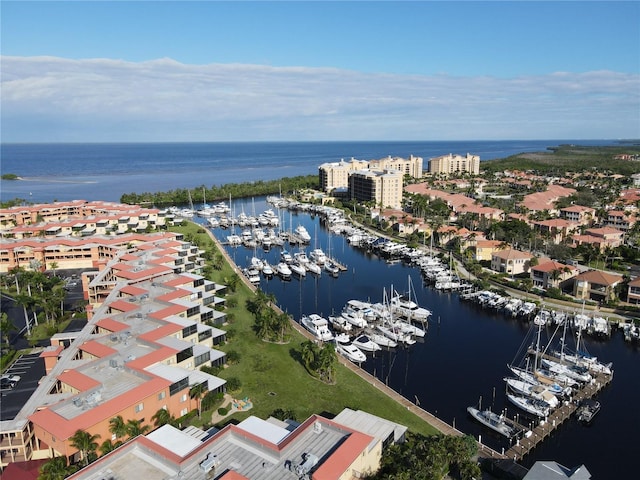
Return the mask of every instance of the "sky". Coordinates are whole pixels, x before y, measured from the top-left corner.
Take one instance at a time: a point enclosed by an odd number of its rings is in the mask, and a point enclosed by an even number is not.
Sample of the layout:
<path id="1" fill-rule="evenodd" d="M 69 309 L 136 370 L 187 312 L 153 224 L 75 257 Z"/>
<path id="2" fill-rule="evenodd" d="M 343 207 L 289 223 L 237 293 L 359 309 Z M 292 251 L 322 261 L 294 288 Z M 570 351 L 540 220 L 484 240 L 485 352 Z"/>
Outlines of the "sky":
<path id="1" fill-rule="evenodd" d="M 593 139 L 640 138 L 640 1 L 536 1 L 394 1 L 234 1 L 131 1 L 2 1 L 0 7 L 1 142 L 259 141 Z"/>

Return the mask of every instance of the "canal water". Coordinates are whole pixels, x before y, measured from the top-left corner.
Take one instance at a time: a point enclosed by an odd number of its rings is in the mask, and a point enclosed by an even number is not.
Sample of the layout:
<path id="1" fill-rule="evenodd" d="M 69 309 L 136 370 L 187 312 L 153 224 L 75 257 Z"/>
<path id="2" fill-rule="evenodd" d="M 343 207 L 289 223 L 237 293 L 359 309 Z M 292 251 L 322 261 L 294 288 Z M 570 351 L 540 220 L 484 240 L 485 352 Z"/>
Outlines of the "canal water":
<path id="1" fill-rule="evenodd" d="M 281 224 L 287 231 L 302 223 L 313 238 L 306 248 L 307 254 L 317 245 L 348 268 L 335 279 L 323 271 L 322 275 L 284 281 L 274 276 L 271 280 L 261 279 L 260 288 L 275 295 L 278 305 L 297 320 L 304 314 L 317 313 L 326 316 L 339 312 L 349 299 L 382 302 L 384 291 L 406 292 L 411 282 L 418 303 L 433 312 L 426 337 L 411 347 L 382 352 L 369 357 L 362 367 L 411 401 L 465 433 L 469 434 L 498 451 L 509 449 L 509 442 L 469 417 L 465 408 L 472 405 L 492 408 L 527 425 L 532 421 L 506 401 L 503 377 L 509 374 L 507 364 L 517 361 L 516 355 L 532 337 L 529 323 L 484 310 L 473 304 L 461 301 L 456 293 L 440 293 L 423 282 L 419 269 L 399 262 L 389 264 L 385 259 L 351 247 L 343 236 L 330 234 L 318 217 L 305 213 L 280 210 Z M 571 468 L 584 464 L 595 479 L 632 476 L 636 471 L 636 444 L 627 440 L 640 431 L 639 348 L 625 343 L 621 331 L 614 330 L 609 340 L 585 339 L 587 350 L 601 360 L 614 364 L 614 379 L 597 397 L 603 407 L 590 426 L 581 425 L 573 418 L 566 422 L 521 462 L 529 468 L 536 460 L 553 460 Z M 240 247 L 225 247 L 240 268 L 247 266 L 254 253 L 275 265 L 278 261 L 281 249 L 275 246 L 269 251 Z M 258 214 L 270 207 L 263 198 L 232 202 L 235 213 Z M 214 234 L 223 242 L 232 230 L 214 229 Z M 299 248 L 287 245 L 283 247 L 294 253 Z"/>

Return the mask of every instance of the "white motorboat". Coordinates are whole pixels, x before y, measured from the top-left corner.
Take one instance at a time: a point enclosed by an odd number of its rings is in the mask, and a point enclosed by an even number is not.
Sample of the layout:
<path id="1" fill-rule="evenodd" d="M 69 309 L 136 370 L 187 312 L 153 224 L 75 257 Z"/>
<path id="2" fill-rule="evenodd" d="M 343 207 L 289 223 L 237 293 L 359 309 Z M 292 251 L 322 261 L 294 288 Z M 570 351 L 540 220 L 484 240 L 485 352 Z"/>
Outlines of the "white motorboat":
<path id="1" fill-rule="evenodd" d="M 329 316 L 328 319 L 330 324 L 337 330 L 348 332 L 353 329 L 353 325 L 347 321 L 347 319 L 340 315 L 338 316 Z"/>
<path id="2" fill-rule="evenodd" d="M 253 268 L 259 271 L 262 271 L 264 267 L 264 261 L 258 257 L 257 256 L 253 256 L 250 261 L 250 268 Z"/>
<path id="3" fill-rule="evenodd" d="M 336 343 L 336 351 L 343 356 L 349 360 L 355 363 L 361 363 L 366 361 L 366 356 L 359 348 L 352 344 Z"/>
<path id="4" fill-rule="evenodd" d="M 309 262 L 305 264 L 305 266 L 306 270 L 313 274 L 317 275 L 321 275 L 322 271 L 321 267 L 317 264 L 312 262 Z"/>
<path id="5" fill-rule="evenodd" d="M 324 265 L 325 270 L 329 273 L 334 276 L 337 276 L 339 273 L 339 269 L 334 263 L 330 261 L 326 261 Z"/>
<path id="6" fill-rule="evenodd" d="M 293 256 L 286 250 L 282 250 L 282 251 L 280 254 L 281 261 L 287 264 L 291 264 L 293 261 Z"/>
<path id="7" fill-rule="evenodd" d="M 336 342 L 337 343 L 341 343 L 345 344 L 351 342 L 351 338 L 348 333 L 344 332 L 335 335 L 334 338 Z"/>
<path id="8" fill-rule="evenodd" d="M 243 271 L 245 275 L 252 284 L 256 284 L 260 283 L 260 277 L 259 272 L 257 269 L 253 268 L 248 268 Z"/>
<path id="9" fill-rule="evenodd" d="M 600 403 L 596 400 L 587 398 L 581 401 L 580 405 L 577 411 L 578 417 L 578 421 L 586 423 L 590 423 L 598 412 L 599 412 L 601 407 Z"/>
<path id="10" fill-rule="evenodd" d="M 269 277 L 273 276 L 274 272 L 273 269 L 269 263 L 265 262 L 263 265 L 263 267 L 262 272 L 265 277 Z"/>
<path id="11" fill-rule="evenodd" d="M 369 336 L 372 340 L 373 341 L 382 347 L 393 348 L 397 347 L 397 342 L 391 339 L 384 335 L 376 333 L 370 333 Z"/>
<path id="12" fill-rule="evenodd" d="M 284 262 L 279 262 L 276 267 L 277 274 L 284 278 L 290 278 L 292 274 L 292 272 L 288 265 Z"/>
<path id="13" fill-rule="evenodd" d="M 305 267 L 295 262 L 288 266 L 292 272 L 300 277 L 302 277 L 306 276 L 306 271 Z"/>
<path id="14" fill-rule="evenodd" d="M 479 410 L 473 407 L 467 407 L 467 410 L 470 415 L 484 425 L 492 429 L 502 435 L 510 439 L 519 436 L 524 433 L 524 429 L 520 427 L 514 422 L 503 415 L 499 415 L 489 410 Z"/>
<path id="15" fill-rule="evenodd" d="M 320 248 L 316 248 L 311 251 L 311 252 L 309 256 L 312 261 L 319 265 L 324 265 L 324 264 L 327 260 L 325 253 Z"/>
<path id="16" fill-rule="evenodd" d="M 372 322 L 377 320 L 377 316 L 375 312 L 371 309 L 371 304 L 358 300 L 349 300 L 345 306 L 344 311 L 348 311 L 353 313 L 364 318 L 368 322 Z"/>
<path id="17" fill-rule="evenodd" d="M 533 415 L 540 417 L 547 417 L 550 411 L 549 407 L 545 402 L 527 397 L 507 393 L 507 397 L 510 402 L 522 410 Z"/>
<path id="18" fill-rule="evenodd" d="M 366 328 L 368 324 L 366 320 L 360 315 L 353 312 L 346 310 L 342 311 L 341 316 L 348 322 L 354 326 L 360 328 Z"/>
<path id="19" fill-rule="evenodd" d="M 311 237 L 306 229 L 303 225 L 299 225 L 295 228 L 294 233 L 305 243 L 307 243 L 311 241 Z"/>
<path id="20" fill-rule="evenodd" d="M 375 352 L 381 350 L 381 347 L 366 335 L 364 334 L 357 337 L 352 341 L 353 345 L 354 345 L 364 351 Z"/>
<path id="21" fill-rule="evenodd" d="M 304 251 L 300 251 L 293 254 L 294 261 L 306 267 L 306 265 L 311 262 Z"/>
<path id="22" fill-rule="evenodd" d="M 319 340 L 324 341 L 329 341 L 334 339 L 334 335 L 330 330 L 328 326 L 328 321 L 324 318 L 317 314 L 313 313 L 302 317 L 301 322 L 302 325 Z"/>

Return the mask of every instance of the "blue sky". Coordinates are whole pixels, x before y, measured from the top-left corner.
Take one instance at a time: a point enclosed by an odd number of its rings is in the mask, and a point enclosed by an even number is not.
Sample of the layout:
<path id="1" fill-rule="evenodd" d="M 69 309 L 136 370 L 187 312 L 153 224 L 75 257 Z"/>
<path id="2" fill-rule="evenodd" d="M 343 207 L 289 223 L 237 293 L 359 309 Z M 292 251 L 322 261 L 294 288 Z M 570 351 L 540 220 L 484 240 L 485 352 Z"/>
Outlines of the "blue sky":
<path id="1" fill-rule="evenodd" d="M 475 139 L 550 138 L 640 138 L 640 2 L 460 2 L 212 2 L 22 2 L 2 0 L 2 141 L 141 141 Z"/>

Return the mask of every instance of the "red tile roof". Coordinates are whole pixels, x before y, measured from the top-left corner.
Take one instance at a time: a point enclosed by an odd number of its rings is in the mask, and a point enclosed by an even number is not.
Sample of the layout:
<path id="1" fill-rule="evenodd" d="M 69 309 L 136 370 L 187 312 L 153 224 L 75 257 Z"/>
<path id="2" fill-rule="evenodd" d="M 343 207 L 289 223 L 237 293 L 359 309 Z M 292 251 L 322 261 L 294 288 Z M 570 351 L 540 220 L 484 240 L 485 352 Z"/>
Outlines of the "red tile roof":
<path id="1" fill-rule="evenodd" d="M 614 285 L 622 280 L 622 275 L 608 273 L 596 270 L 592 270 L 580 274 L 576 277 L 576 281 L 585 281 L 596 284 L 608 286 Z"/>
<path id="2" fill-rule="evenodd" d="M 120 322 L 110 318 L 104 318 L 95 323 L 98 327 L 103 328 L 111 332 L 118 332 L 130 328 L 127 324 Z"/>
<path id="3" fill-rule="evenodd" d="M 116 353 L 116 350 L 94 340 L 83 343 L 80 347 L 80 349 L 97 357 L 102 358 Z"/>
<path id="4" fill-rule="evenodd" d="M 100 385 L 100 382 L 97 381 L 88 376 L 83 374 L 76 370 L 67 370 L 58 376 L 58 380 L 82 392 L 89 390 L 96 387 Z"/>

